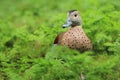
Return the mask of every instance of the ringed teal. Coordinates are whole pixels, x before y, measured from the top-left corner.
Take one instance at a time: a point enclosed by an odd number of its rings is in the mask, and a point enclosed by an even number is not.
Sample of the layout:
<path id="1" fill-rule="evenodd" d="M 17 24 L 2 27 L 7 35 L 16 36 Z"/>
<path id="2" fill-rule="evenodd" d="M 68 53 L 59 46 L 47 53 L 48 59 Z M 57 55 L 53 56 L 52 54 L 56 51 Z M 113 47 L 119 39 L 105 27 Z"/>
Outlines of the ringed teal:
<path id="1" fill-rule="evenodd" d="M 82 20 L 80 15 L 78 11 L 76 10 L 72 10 L 68 12 L 68 16 L 67 21 L 63 26 L 63 28 L 70 27 L 70 29 L 69 30 L 58 35 L 57 36 L 54 41 L 54 44 L 63 45 L 68 46 L 70 48 L 76 49 L 80 51 L 81 52 L 87 51 L 88 50 L 92 50 L 92 44 L 90 40 L 86 35 L 83 29 L 82 28 Z"/>

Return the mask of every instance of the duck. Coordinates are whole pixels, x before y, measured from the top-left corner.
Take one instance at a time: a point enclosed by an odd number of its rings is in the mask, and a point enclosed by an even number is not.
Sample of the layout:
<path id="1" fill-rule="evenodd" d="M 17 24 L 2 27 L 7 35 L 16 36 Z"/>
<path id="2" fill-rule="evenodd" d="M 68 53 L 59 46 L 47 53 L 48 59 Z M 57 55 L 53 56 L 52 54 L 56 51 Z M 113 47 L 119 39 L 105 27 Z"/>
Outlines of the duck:
<path id="1" fill-rule="evenodd" d="M 64 28 L 71 27 L 65 32 L 63 32 L 57 35 L 54 41 L 54 44 L 60 45 L 67 46 L 72 49 L 76 49 L 81 52 L 92 50 L 93 46 L 92 48 L 92 43 L 91 41 L 87 36 L 84 31 L 82 27 L 82 19 L 80 14 L 78 10 L 70 10 L 69 12 L 68 10 L 67 19 L 67 20 L 65 24 L 63 24 L 62 28 Z"/>

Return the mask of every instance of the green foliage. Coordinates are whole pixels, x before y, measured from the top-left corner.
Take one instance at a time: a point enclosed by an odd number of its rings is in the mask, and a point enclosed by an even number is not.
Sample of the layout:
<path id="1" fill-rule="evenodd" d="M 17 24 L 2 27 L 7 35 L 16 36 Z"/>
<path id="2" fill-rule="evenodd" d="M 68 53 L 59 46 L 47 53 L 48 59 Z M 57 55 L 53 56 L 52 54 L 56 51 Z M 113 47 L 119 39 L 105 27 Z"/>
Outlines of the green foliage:
<path id="1" fill-rule="evenodd" d="M 80 80 L 80 75 L 83 74 L 87 80 L 120 80 L 120 72 L 120 34 L 120 0 L 113 1 L 111 0 L 86 0 L 82 1 L 82 0 L 77 1 L 73 0 L 69 0 L 69 2 L 64 0 L 58 1 L 60 0 L 53 0 L 49 1 L 41 0 L 14 0 L 1 0 L 0 3 L 0 80 Z M 93 44 L 94 49 L 92 51 L 81 53 L 75 50 L 70 49 L 64 46 L 59 46 L 53 45 L 54 40 L 56 35 L 67 30 L 68 29 L 62 29 L 62 25 L 66 19 L 66 12 L 72 9 L 76 9 L 80 11 L 83 21 L 83 28 L 85 32 L 91 40 Z"/>

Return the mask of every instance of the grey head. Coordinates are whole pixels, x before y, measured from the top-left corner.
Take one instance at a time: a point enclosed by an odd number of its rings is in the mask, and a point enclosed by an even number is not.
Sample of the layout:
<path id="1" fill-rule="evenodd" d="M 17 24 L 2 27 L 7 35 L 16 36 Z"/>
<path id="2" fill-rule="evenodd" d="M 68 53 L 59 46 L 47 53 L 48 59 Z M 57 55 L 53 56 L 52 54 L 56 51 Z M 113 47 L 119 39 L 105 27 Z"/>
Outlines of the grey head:
<path id="1" fill-rule="evenodd" d="M 68 17 L 66 23 L 61 27 L 65 28 L 70 26 L 73 27 L 78 26 L 82 26 L 82 20 L 80 15 L 78 11 L 76 10 L 70 10 L 68 13 Z"/>

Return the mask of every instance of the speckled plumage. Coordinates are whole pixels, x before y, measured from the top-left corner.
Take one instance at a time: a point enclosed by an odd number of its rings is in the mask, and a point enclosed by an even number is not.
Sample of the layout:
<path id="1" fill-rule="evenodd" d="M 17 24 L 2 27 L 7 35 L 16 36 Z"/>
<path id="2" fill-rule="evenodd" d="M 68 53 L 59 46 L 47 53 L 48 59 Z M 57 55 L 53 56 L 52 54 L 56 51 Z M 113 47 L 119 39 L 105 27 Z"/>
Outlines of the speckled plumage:
<path id="1" fill-rule="evenodd" d="M 80 23 L 81 23 L 81 17 L 80 16 L 78 12 L 79 11 L 74 11 L 70 13 L 68 17 L 69 17 L 73 18 L 74 16 L 72 16 L 78 14 L 76 15 L 80 17 L 77 18 L 76 19 L 79 20 L 80 20 L 80 21 L 77 21 L 79 22 L 75 24 L 75 22 L 74 23 L 74 26 L 72 21 L 72 24 L 69 26 L 71 26 L 69 30 L 66 32 L 59 34 L 56 38 L 54 42 L 54 44 L 58 44 L 68 46 L 70 48 L 76 49 L 80 51 L 81 52 L 88 50 L 92 50 L 92 45 L 90 40 L 86 35 L 84 32 Z M 74 22 L 75 21 L 75 18 L 74 18 Z M 73 13 L 73 15 L 70 14 Z M 80 18 L 80 19 L 77 19 L 79 18 Z"/>

